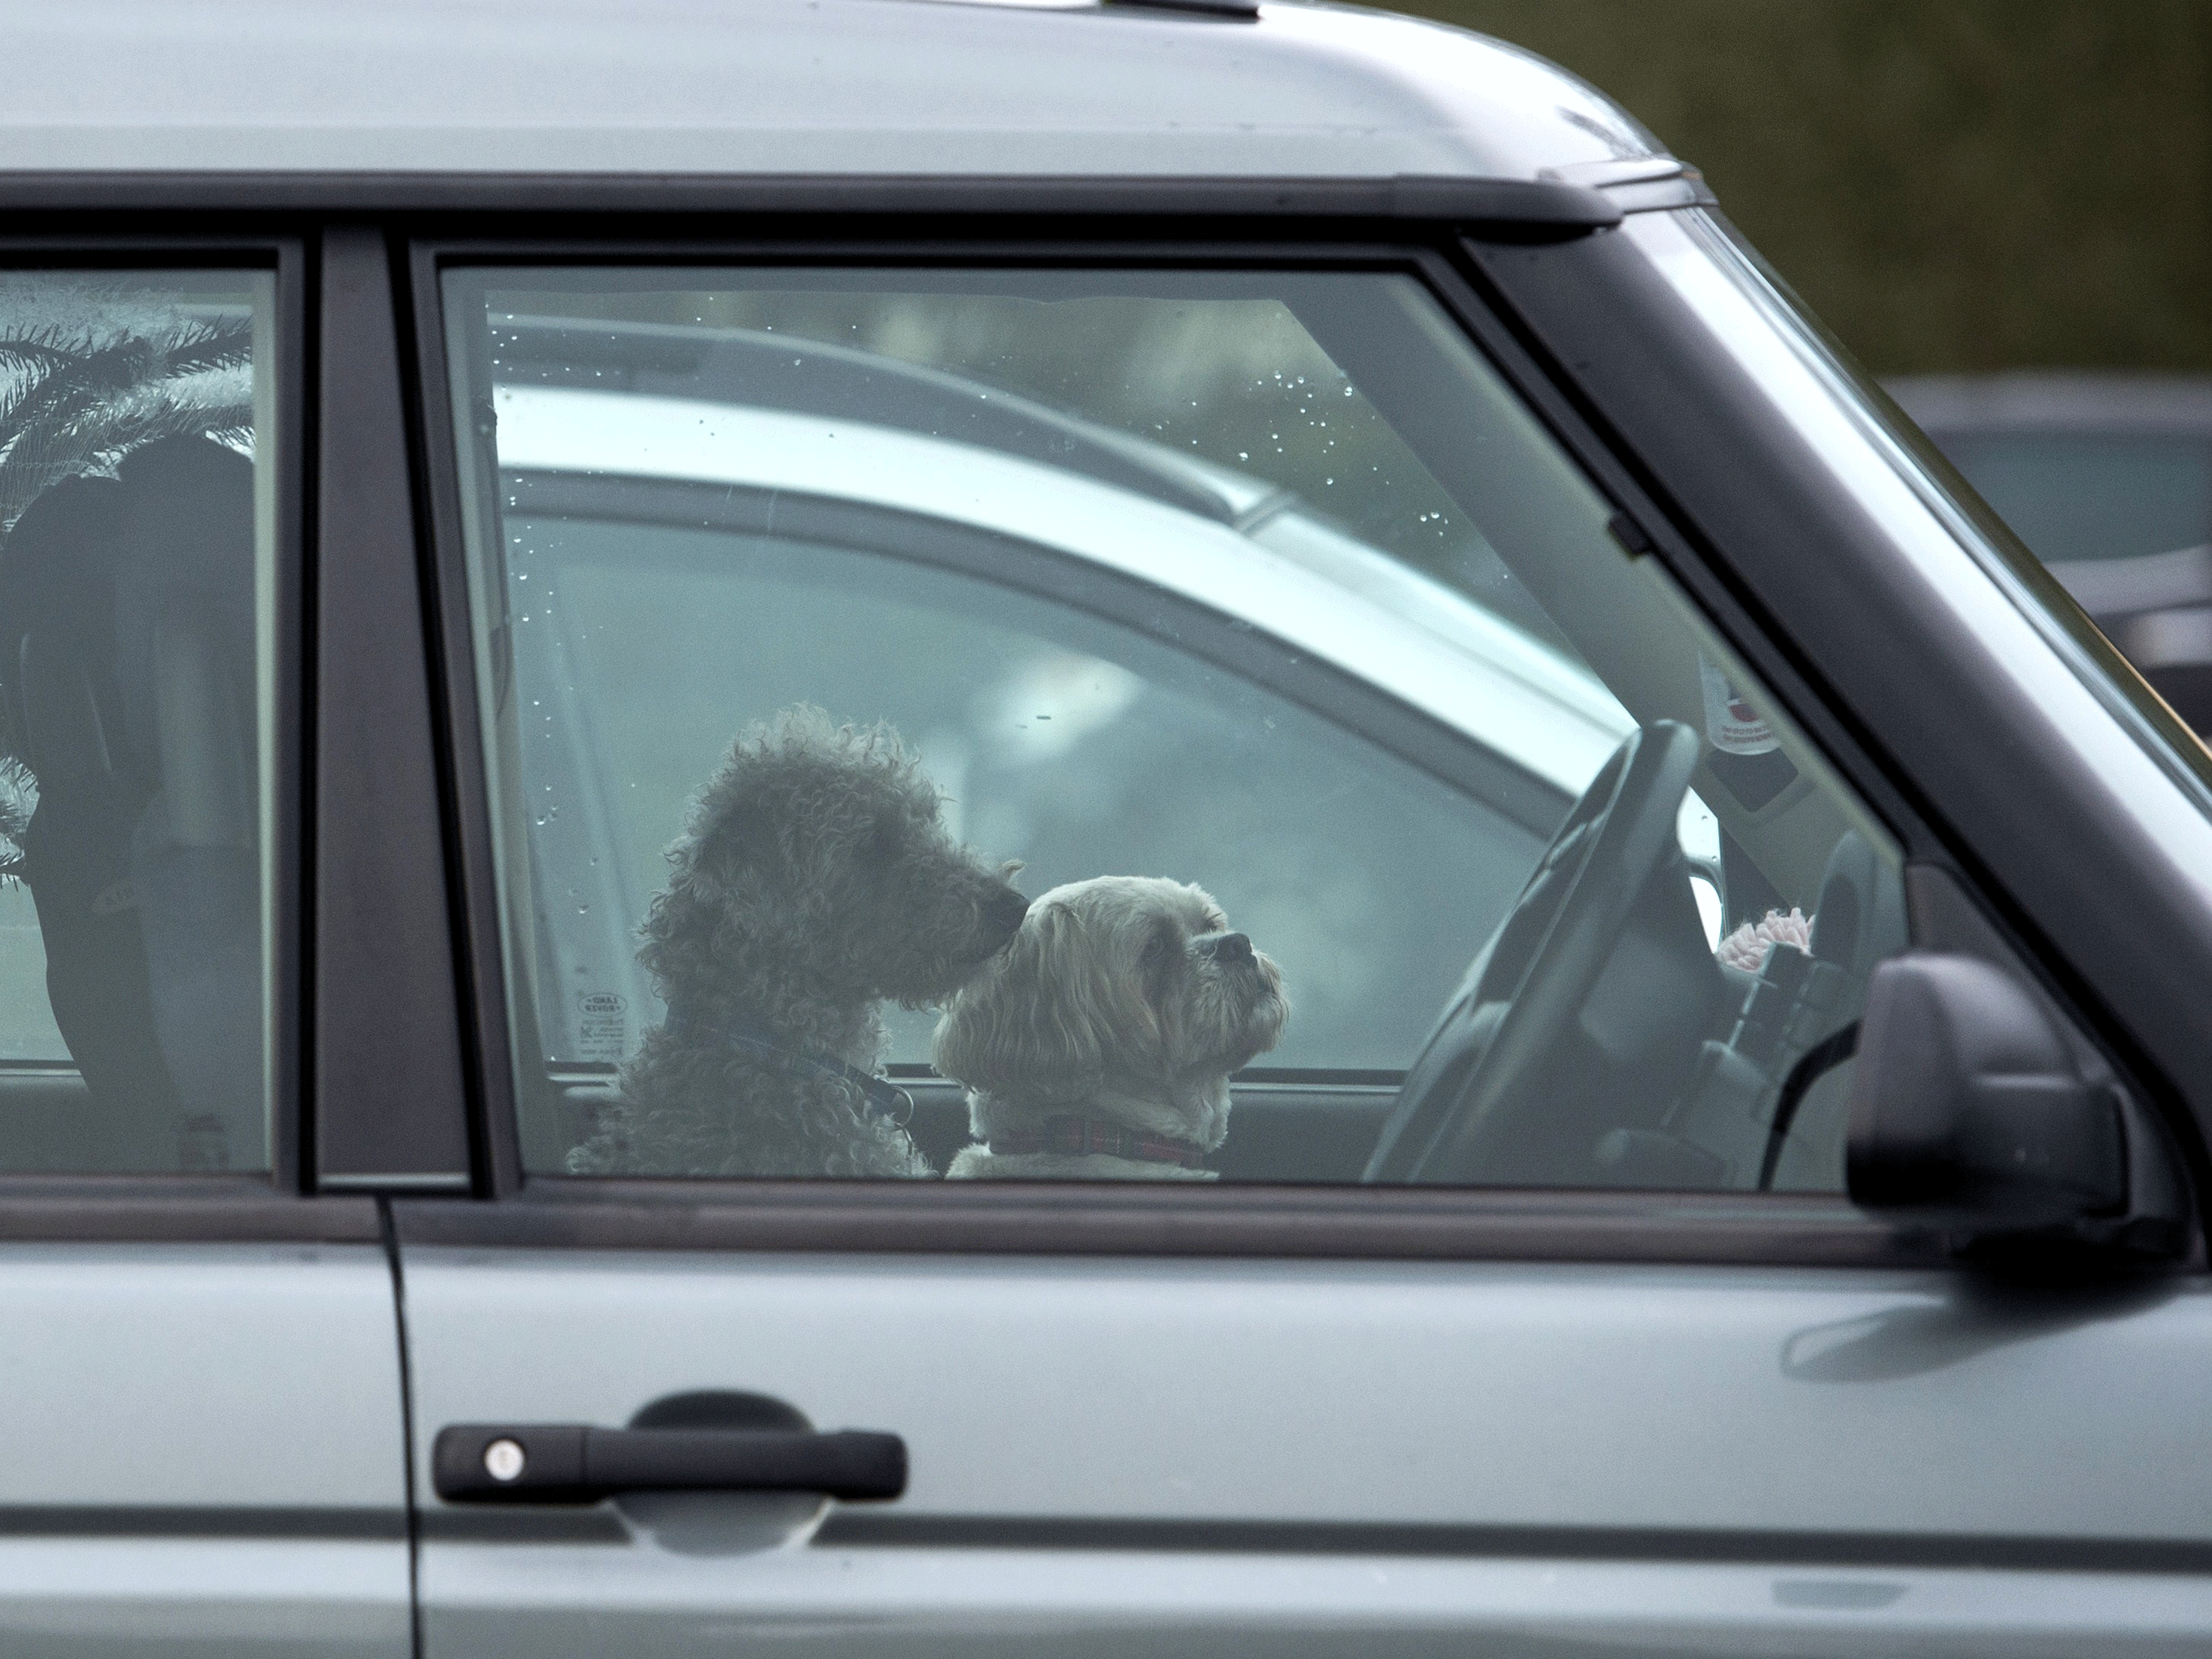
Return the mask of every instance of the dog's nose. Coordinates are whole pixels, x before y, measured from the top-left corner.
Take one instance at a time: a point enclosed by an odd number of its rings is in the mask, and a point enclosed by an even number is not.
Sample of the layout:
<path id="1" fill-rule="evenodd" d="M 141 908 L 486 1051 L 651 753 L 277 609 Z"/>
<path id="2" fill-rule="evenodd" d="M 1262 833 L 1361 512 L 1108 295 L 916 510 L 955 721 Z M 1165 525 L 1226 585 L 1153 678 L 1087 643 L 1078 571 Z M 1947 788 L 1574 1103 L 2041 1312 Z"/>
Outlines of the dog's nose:
<path id="1" fill-rule="evenodd" d="M 988 921 L 996 927 L 1002 928 L 1010 935 L 1020 927 L 1029 906 L 1029 900 L 1012 888 L 1003 888 L 986 900 L 984 913 Z"/>
<path id="2" fill-rule="evenodd" d="M 1211 953 L 1217 962 L 1232 965 L 1253 962 L 1254 952 L 1248 936 L 1241 933 L 1231 933 L 1218 937 L 1212 942 Z"/>

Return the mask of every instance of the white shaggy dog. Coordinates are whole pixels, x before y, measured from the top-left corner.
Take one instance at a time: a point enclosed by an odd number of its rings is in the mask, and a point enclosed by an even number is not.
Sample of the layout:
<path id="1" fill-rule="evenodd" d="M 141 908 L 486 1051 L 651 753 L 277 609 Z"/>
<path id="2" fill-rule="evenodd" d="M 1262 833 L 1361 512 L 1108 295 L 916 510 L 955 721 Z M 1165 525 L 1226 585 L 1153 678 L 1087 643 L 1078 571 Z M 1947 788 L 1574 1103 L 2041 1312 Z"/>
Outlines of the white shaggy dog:
<path id="1" fill-rule="evenodd" d="M 1289 1011 L 1278 966 L 1230 927 L 1222 910 L 1202 889 L 1164 878 L 1109 876 L 1060 886 L 1033 902 L 1012 945 L 957 993 L 936 1030 L 933 1059 L 938 1070 L 968 1085 L 971 1132 L 978 1141 L 953 1158 L 947 1178 L 1212 1179 L 1197 1165 L 1226 1136 L 1230 1074 L 1277 1043 Z"/>

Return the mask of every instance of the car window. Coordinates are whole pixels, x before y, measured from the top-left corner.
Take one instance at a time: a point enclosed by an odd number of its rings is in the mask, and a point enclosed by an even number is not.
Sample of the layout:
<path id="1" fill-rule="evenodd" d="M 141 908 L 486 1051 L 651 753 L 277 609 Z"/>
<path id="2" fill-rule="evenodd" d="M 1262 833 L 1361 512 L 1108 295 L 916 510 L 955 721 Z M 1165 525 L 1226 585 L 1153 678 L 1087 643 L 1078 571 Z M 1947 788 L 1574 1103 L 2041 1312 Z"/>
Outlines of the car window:
<path id="1" fill-rule="evenodd" d="M 253 271 L 40 271 L 0 275 L 0 1172 L 258 1170 L 270 1164 L 264 952 L 273 486 L 264 458 L 273 414 L 270 277 Z"/>
<path id="2" fill-rule="evenodd" d="M 541 1174 L 1369 1179 L 1583 1185 L 1840 1187 L 1840 1068 L 1776 1113 L 1799 1060 L 1849 1024 L 1872 959 L 1904 944 L 1893 847 L 1417 281 L 1405 273 L 636 271 L 453 272 L 447 287 L 526 1164 Z"/>

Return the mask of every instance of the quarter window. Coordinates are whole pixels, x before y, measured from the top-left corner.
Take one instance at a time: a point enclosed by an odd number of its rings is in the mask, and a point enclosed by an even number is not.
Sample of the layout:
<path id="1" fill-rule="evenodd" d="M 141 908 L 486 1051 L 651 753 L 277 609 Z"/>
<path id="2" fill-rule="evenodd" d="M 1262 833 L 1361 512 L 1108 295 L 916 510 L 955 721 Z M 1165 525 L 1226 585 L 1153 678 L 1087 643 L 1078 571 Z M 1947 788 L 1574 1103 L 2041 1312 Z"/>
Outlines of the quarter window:
<path id="1" fill-rule="evenodd" d="M 1785 1077 L 1850 1018 L 1871 961 L 1903 944 L 1893 850 L 1814 753 L 1410 274 L 599 270 L 450 272 L 447 289 L 527 1167 L 542 1175 L 1365 1180 L 1674 1187 L 1841 1186 L 1837 1078 L 1774 1121 Z"/>
<path id="2" fill-rule="evenodd" d="M 272 278 L 253 271 L 25 271 L 0 277 L 0 1172 L 260 1170 L 270 1165 L 266 973 L 270 599 L 274 548 Z"/>

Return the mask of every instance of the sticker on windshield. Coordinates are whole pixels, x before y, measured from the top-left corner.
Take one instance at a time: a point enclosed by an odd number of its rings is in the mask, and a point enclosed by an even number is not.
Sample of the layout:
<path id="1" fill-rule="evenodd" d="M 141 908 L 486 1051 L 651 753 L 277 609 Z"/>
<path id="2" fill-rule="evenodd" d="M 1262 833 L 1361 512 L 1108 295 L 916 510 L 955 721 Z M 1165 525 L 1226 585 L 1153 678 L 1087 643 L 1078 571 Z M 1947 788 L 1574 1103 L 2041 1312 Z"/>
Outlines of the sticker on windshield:
<path id="1" fill-rule="evenodd" d="M 597 1062 L 618 1063 L 624 1058 L 627 1003 L 623 996 L 611 992 L 586 993 L 578 998 L 579 1018 L 576 1034 L 579 1060 Z"/>
<path id="2" fill-rule="evenodd" d="M 1704 699 L 1707 737 L 1716 750 L 1741 756 L 1764 755 L 1778 748 L 1778 741 L 1769 726 L 1721 672 L 1700 653 L 1698 662 Z"/>

